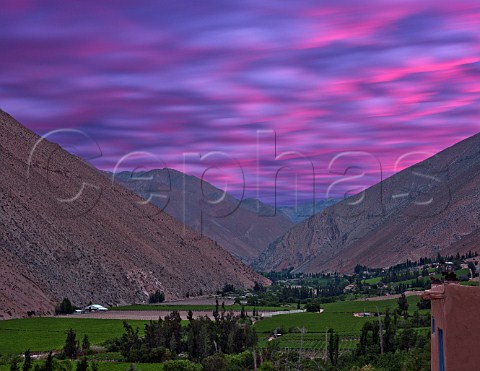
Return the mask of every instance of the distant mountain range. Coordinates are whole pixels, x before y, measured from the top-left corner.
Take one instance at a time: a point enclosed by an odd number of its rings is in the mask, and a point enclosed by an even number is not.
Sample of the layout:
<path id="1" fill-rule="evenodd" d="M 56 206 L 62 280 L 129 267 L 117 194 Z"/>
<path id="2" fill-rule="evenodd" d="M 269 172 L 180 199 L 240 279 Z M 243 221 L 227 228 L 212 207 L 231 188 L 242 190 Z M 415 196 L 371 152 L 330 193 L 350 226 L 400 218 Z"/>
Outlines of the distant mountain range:
<path id="1" fill-rule="evenodd" d="M 313 201 L 301 203 L 296 206 L 282 206 L 278 207 L 278 210 L 285 214 L 293 223 L 297 224 L 307 219 L 331 206 L 342 200 L 338 199 L 327 199 L 323 200 L 314 202 Z"/>
<path id="2" fill-rule="evenodd" d="M 26 315 L 28 311 L 44 314 L 51 313 L 55 304 L 65 297 L 69 297 L 76 305 L 86 304 L 90 301 L 105 305 L 111 305 L 145 301 L 152 292 L 162 289 L 168 299 L 184 297 L 187 293 L 194 294 L 214 292 L 229 283 L 237 287 L 252 287 L 255 281 L 268 285 L 269 281 L 241 263 L 215 242 L 184 225 L 123 187 L 110 181 L 104 174 L 62 149 L 59 145 L 43 140 L 4 112 L 0 112 L 0 319 Z"/>
<path id="3" fill-rule="evenodd" d="M 480 250 L 480 133 L 443 151 L 438 154 L 395 175 L 372 187 L 361 194 L 341 201 L 297 225 L 269 246 L 254 263 L 254 267 L 261 271 L 279 270 L 291 267 L 297 272 L 315 272 L 328 271 L 351 272 L 357 263 L 373 267 L 385 267 L 402 262 L 407 259 L 416 260 L 420 257 L 461 253 Z"/>
<path id="4" fill-rule="evenodd" d="M 158 207 L 184 224 L 216 241 L 233 255 L 246 263 L 250 263 L 262 253 L 270 243 L 284 234 L 293 226 L 293 222 L 282 212 L 277 211 L 271 206 L 253 199 L 239 200 L 208 183 L 196 177 L 187 175 L 175 170 L 166 168 L 141 173 L 123 172 L 114 174 L 108 173 L 109 177 Z"/>

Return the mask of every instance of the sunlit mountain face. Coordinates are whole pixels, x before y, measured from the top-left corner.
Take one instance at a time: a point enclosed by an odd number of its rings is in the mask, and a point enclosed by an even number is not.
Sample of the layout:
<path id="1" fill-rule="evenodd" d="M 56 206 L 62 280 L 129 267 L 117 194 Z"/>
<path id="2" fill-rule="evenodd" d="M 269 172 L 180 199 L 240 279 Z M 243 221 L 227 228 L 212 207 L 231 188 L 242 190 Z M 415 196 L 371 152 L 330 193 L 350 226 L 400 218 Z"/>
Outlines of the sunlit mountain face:
<path id="1" fill-rule="evenodd" d="M 314 199 L 337 198 L 354 193 L 473 134 L 478 131 L 480 90 L 480 3 L 476 1 L 441 2 L 435 1 L 274 1 L 221 1 L 143 2 L 119 1 L 115 3 L 12 0 L 5 0 L 0 13 L 0 107 L 41 135 L 58 130 L 49 137 L 104 171 L 144 170 L 168 167 L 200 177 L 240 197 L 254 197 L 266 202 L 287 205 Z"/>

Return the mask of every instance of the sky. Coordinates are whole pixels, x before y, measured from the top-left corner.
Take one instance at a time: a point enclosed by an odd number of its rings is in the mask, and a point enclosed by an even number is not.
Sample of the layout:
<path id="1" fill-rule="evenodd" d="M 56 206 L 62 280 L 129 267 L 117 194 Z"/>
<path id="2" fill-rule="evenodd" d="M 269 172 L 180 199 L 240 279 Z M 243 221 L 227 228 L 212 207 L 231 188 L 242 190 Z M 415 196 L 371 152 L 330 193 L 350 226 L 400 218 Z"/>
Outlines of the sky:
<path id="1" fill-rule="evenodd" d="M 57 1 L 3 0 L 0 18 L 0 107 L 30 129 L 59 143 L 102 170 L 142 170 L 167 167 L 199 176 L 240 197 L 257 197 L 265 201 L 287 204 L 299 199 L 338 197 L 357 192 L 479 131 L 480 75 L 480 1 L 307 1 L 249 0 L 157 1 Z"/>

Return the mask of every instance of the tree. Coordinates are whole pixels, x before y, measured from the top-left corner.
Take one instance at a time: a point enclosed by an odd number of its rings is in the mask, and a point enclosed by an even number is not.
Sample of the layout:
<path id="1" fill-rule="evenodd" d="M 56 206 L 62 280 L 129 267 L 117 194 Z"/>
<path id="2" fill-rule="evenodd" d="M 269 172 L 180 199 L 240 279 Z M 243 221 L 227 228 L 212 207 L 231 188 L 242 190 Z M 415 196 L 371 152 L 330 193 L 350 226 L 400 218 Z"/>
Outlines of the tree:
<path id="1" fill-rule="evenodd" d="M 410 349 L 414 347 L 417 339 L 417 334 L 412 328 L 408 327 L 407 326 L 400 334 L 398 338 L 398 349 L 407 351 Z"/>
<path id="2" fill-rule="evenodd" d="M 422 299 L 417 303 L 417 307 L 420 309 L 431 309 L 431 301 L 429 300 Z"/>
<path id="3" fill-rule="evenodd" d="M 57 315 L 62 314 L 70 314 L 74 312 L 75 308 L 72 304 L 70 300 L 68 298 L 64 298 L 60 304 L 55 308 L 55 311 Z"/>
<path id="4" fill-rule="evenodd" d="M 329 336 L 328 349 L 329 358 L 332 365 L 332 366 L 336 366 L 338 362 L 339 350 L 339 336 L 335 333 L 333 329 L 329 329 L 328 332 Z"/>
<path id="5" fill-rule="evenodd" d="M 25 352 L 24 357 L 24 361 L 22 370 L 25 371 L 30 371 L 32 367 L 32 361 L 30 349 L 29 349 Z"/>
<path id="6" fill-rule="evenodd" d="M 226 283 L 223 288 L 222 291 L 222 296 L 227 293 L 233 293 L 235 290 L 235 288 L 233 284 L 228 284 Z"/>
<path id="7" fill-rule="evenodd" d="M 357 346 L 357 355 L 361 356 L 367 354 L 370 345 L 369 338 L 369 333 L 373 331 L 373 327 L 371 322 L 366 322 L 363 326 L 361 332 L 360 341 L 358 345 Z M 373 339 L 373 342 L 375 342 L 375 339 Z"/>
<path id="8" fill-rule="evenodd" d="M 219 306 L 218 299 L 216 299 L 215 310 L 213 312 L 213 316 L 216 322 L 217 321 L 218 323 L 219 317 Z"/>
<path id="9" fill-rule="evenodd" d="M 226 357 L 222 354 L 216 353 L 215 354 L 207 357 L 202 361 L 202 363 L 204 371 L 215 371 L 224 370 L 228 369 L 228 363 L 225 358 Z"/>
<path id="10" fill-rule="evenodd" d="M 305 306 L 306 311 L 309 312 L 320 312 L 320 308 L 321 309 L 319 304 L 315 302 L 310 302 L 312 303 L 307 303 Z"/>
<path id="11" fill-rule="evenodd" d="M 384 322 L 384 328 L 385 332 L 384 337 L 384 344 L 385 352 L 394 352 L 395 350 L 395 341 L 396 331 L 394 327 L 391 322 L 390 310 L 388 307 L 386 310 Z"/>
<path id="12" fill-rule="evenodd" d="M 123 324 L 124 329 L 124 333 L 120 339 L 120 351 L 123 357 L 129 361 L 129 362 L 133 362 L 137 361 L 137 356 L 136 352 L 140 347 L 141 343 L 140 345 L 139 329 L 134 330 L 132 326 L 127 323 L 129 322 L 124 321 Z"/>
<path id="13" fill-rule="evenodd" d="M 161 303 L 165 300 L 165 296 L 163 292 L 159 290 L 156 290 L 155 293 L 150 294 L 149 297 L 149 303 L 153 304 L 154 303 Z"/>
<path id="14" fill-rule="evenodd" d="M 76 371 L 88 371 L 88 362 L 86 358 L 84 356 L 81 361 L 77 363 Z"/>
<path id="15" fill-rule="evenodd" d="M 244 319 L 246 316 L 245 310 L 244 306 L 242 306 L 241 311 L 240 318 Z"/>
<path id="16" fill-rule="evenodd" d="M 474 263 L 472 262 L 468 262 L 468 266 L 471 272 L 472 277 L 475 277 L 476 273 L 476 268 Z"/>
<path id="17" fill-rule="evenodd" d="M 240 352 L 252 347 L 257 343 L 257 337 L 254 329 L 248 325 L 232 312 L 225 313 L 214 322 L 206 316 L 200 316 L 195 319 L 191 318 L 188 326 L 182 326 L 179 313 L 174 311 L 164 319 L 160 318 L 145 325 L 144 336 L 140 337 L 138 331 L 134 331 L 132 327 L 126 323 L 124 324 L 125 332 L 119 340 L 119 348 L 123 357 L 129 362 L 164 362 L 183 352 L 187 352 L 189 359 L 198 362 L 207 357 L 217 353 L 227 354 Z"/>
<path id="18" fill-rule="evenodd" d="M 263 285 L 256 281 L 255 280 L 254 286 L 253 288 L 254 292 L 259 292 L 264 290 L 264 289 Z"/>
<path id="19" fill-rule="evenodd" d="M 408 301 L 404 293 L 402 293 L 400 298 L 398 300 L 398 310 L 400 315 L 405 315 L 403 316 L 408 317 L 408 308 L 409 306 Z"/>
<path id="20" fill-rule="evenodd" d="M 54 371 L 53 358 L 53 356 L 52 351 L 50 351 L 47 357 L 44 369 L 44 371 Z"/>
<path id="21" fill-rule="evenodd" d="M 19 361 L 20 360 L 16 357 L 14 358 L 13 358 L 10 364 L 10 371 L 20 371 L 20 369 L 18 365 Z"/>
<path id="22" fill-rule="evenodd" d="M 85 334 L 82 341 L 82 349 L 85 353 L 86 352 L 90 350 L 90 343 L 88 335 Z"/>
<path id="23" fill-rule="evenodd" d="M 67 336 L 63 350 L 66 356 L 74 360 L 77 356 L 78 350 L 77 344 L 76 335 L 75 331 L 71 327 L 67 333 Z"/>

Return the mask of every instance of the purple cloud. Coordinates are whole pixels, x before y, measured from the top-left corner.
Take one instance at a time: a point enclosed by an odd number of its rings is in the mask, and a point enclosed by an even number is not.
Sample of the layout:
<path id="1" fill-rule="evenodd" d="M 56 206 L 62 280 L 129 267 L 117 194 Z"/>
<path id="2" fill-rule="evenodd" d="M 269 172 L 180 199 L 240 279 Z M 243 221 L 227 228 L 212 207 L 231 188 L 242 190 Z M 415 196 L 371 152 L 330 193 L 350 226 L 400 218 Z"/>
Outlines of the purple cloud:
<path id="1" fill-rule="evenodd" d="M 434 1 L 341 1 L 313 2 L 239 1 L 226 3 L 217 0 L 172 2 L 118 2 L 113 6 L 90 1 L 79 2 L 6 0 L 0 15 L 0 106 L 40 135 L 58 128 L 82 129 L 98 142 L 103 156 L 90 161 L 97 167 L 111 171 L 120 159 L 129 152 L 143 151 L 155 154 L 161 164 L 198 175 L 205 171 L 205 161 L 183 164 L 183 153 L 193 153 L 202 156 L 215 151 L 227 153 L 232 160 L 222 164 L 224 170 L 208 171 L 208 180 L 222 185 L 230 178 L 229 188 L 240 194 L 242 183 L 237 167 L 243 168 L 248 196 L 259 195 L 272 202 L 275 175 L 282 166 L 287 166 L 278 177 L 278 194 L 282 202 L 291 202 L 297 183 L 301 198 L 308 198 L 312 175 L 306 159 L 274 158 L 284 152 L 295 151 L 307 157 L 314 166 L 317 198 L 325 197 L 329 184 L 340 176 L 328 172 L 329 162 L 341 152 L 356 151 L 368 152 L 380 161 L 384 177 L 478 132 L 480 76 L 480 3 L 464 0 L 451 4 Z M 376 165 L 360 156 L 347 165 L 364 168 L 366 176 L 336 192 L 370 185 L 379 180 Z M 277 146 L 257 147 L 257 130 L 276 131 Z M 417 153 L 396 164 L 398 159 L 410 152 Z M 151 159 L 144 166 L 155 167 L 156 162 Z M 89 148 L 79 145 L 79 151 L 89 153 Z"/>

